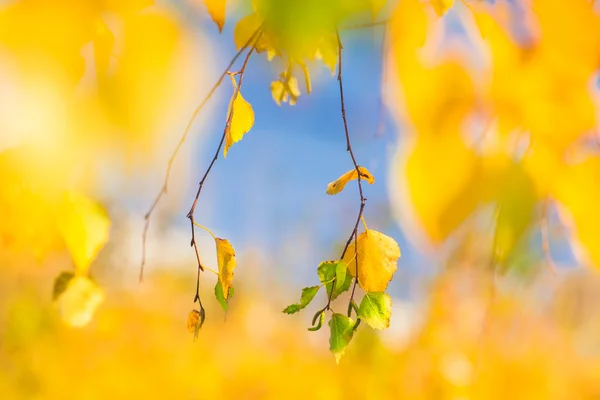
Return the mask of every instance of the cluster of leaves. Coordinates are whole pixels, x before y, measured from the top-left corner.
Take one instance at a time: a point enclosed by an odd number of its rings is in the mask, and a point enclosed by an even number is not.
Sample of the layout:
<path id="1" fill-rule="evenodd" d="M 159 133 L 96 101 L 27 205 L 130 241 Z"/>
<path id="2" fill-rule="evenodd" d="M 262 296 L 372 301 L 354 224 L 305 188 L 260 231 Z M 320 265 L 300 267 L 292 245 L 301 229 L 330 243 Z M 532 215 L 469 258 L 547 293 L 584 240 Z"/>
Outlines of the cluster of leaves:
<path id="1" fill-rule="evenodd" d="M 276 0 L 252 0 L 252 13 L 237 21 L 234 31 L 234 40 L 238 50 L 246 45 L 251 37 L 258 29 L 262 29 L 263 33 L 255 45 L 257 53 L 265 53 L 270 62 L 277 57 L 283 61 L 284 70 L 279 74 L 279 78 L 271 83 L 271 90 L 274 101 L 279 105 L 284 102 L 294 105 L 301 93 L 299 88 L 297 74 L 302 74 L 307 95 L 311 93 L 312 87 L 308 63 L 320 59 L 331 71 L 331 75 L 335 73 L 338 56 L 337 28 L 342 22 L 358 15 L 369 13 L 374 19 L 385 6 L 386 0 L 334 0 L 326 2 L 311 0 L 299 2 L 284 2 Z M 225 23 L 226 0 L 203 0 L 213 20 L 221 30 Z"/>
<path id="2" fill-rule="evenodd" d="M 382 330 L 389 327 L 392 309 L 391 297 L 385 291 L 397 268 L 397 261 L 400 256 L 399 246 L 392 238 L 374 230 L 368 229 L 363 217 L 364 231 L 358 236 L 355 228 L 351 237 L 356 240 L 348 244 L 340 260 L 320 262 L 317 272 L 321 285 L 303 288 L 300 302 L 287 307 L 282 311 L 287 314 L 294 314 L 308 306 L 320 289 L 324 286 L 328 301 L 326 306 L 314 314 L 310 331 L 320 330 L 325 321 L 327 311 L 331 311 L 331 317 L 329 321 L 330 333 L 330 349 L 338 363 L 362 320 L 374 329 Z M 328 185 L 327 194 L 338 194 L 350 180 L 357 180 L 360 176 L 372 185 L 375 179 L 365 167 L 359 167 L 346 173 Z M 350 290 L 353 280 L 354 284 L 348 303 L 346 315 L 334 312 L 330 304 L 342 294 Z M 354 299 L 355 291 L 357 284 L 365 292 L 359 306 Z M 352 317 L 353 311 L 356 316 L 356 321 Z"/>
<path id="3" fill-rule="evenodd" d="M 242 96 L 240 92 L 243 77 L 248 60 L 253 51 L 267 54 L 269 61 L 281 56 L 286 66 L 278 80 L 271 82 L 272 99 L 279 105 L 284 102 L 294 105 L 301 93 L 294 72 L 295 65 L 303 72 L 307 93 L 311 91 L 310 75 L 305 61 L 321 57 L 334 75 L 342 49 L 337 30 L 340 21 L 356 13 L 369 10 L 374 18 L 386 2 L 372 0 L 351 2 L 335 1 L 325 5 L 321 2 L 285 3 L 269 0 L 252 1 L 253 13 L 241 19 L 234 29 L 234 39 L 239 53 L 247 51 L 246 59 L 239 73 L 240 79 L 239 86 L 230 70 L 225 72 L 230 75 L 234 91 L 228 109 L 223 137 L 214 158 L 201 182 L 196 198 L 188 215 L 192 225 L 192 246 L 196 247 L 193 226 L 198 226 L 208 231 L 217 243 L 217 257 L 219 261 L 218 281 L 215 290 L 215 296 L 226 312 L 235 261 L 233 249 L 226 240 L 217 238 L 206 228 L 196 223 L 193 214 L 203 183 L 217 158 L 221 146 L 225 141 L 224 158 L 233 144 L 241 140 L 254 124 L 254 115 L 252 107 Z M 330 347 L 338 362 L 344 352 L 362 318 L 373 328 L 382 329 L 388 327 L 391 314 L 391 298 L 385 292 L 388 283 L 397 267 L 396 262 L 400 255 L 399 247 L 394 240 L 378 232 L 366 229 L 359 237 L 357 230 L 364 206 L 361 179 L 373 185 L 375 179 L 366 168 L 357 165 L 352 152 L 343 107 L 343 96 L 340 65 L 339 81 L 342 98 L 342 112 L 348 145 L 355 167 L 329 185 L 326 192 L 331 195 L 341 192 L 350 180 L 357 180 L 360 189 L 361 207 L 353 235 L 355 241 L 351 245 L 349 240 L 341 260 L 321 263 L 318 270 L 321 285 L 303 289 L 300 303 L 289 306 L 284 312 L 292 314 L 306 307 L 313 300 L 322 285 L 326 287 L 328 302 L 324 309 L 316 313 L 313 319 L 313 331 L 320 329 L 324 323 L 326 310 L 331 310 L 331 302 L 350 289 L 353 276 L 355 283 L 348 307 L 348 316 L 334 312 L 329 324 L 331 329 Z M 191 311 L 188 317 L 188 329 L 196 337 L 205 320 L 205 311 L 200 300 L 197 282 L 194 302 L 199 302 L 199 309 Z M 221 32 L 225 22 L 226 1 L 205 0 L 205 6 Z M 366 292 L 359 307 L 353 298 L 357 284 Z M 195 248 L 198 259 L 198 274 L 205 269 Z M 228 260 L 233 260 L 233 267 L 229 268 L 224 264 Z M 355 323 L 351 317 L 353 309 L 358 316 Z M 219 246 L 220 240 L 227 244 L 225 249 Z"/>

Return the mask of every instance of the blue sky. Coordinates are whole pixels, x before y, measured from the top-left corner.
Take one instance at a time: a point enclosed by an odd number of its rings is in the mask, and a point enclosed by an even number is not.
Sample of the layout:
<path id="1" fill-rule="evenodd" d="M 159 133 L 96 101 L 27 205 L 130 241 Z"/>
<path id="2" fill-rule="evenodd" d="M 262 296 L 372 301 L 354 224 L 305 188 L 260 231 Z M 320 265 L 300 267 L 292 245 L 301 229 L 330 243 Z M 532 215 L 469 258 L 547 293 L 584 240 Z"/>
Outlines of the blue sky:
<path id="1" fill-rule="evenodd" d="M 339 247 L 350 235 L 358 212 L 359 198 L 356 186 L 353 182 L 338 196 L 328 196 L 325 192 L 328 183 L 353 167 L 346 145 L 341 113 L 338 81 L 320 61 L 313 70 L 313 92 L 306 96 L 302 80 L 299 87 L 303 93 L 295 106 L 277 106 L 271 97 L 270 82 L 277 78 L 278 71 L 275 63 L 269 63 L 264 55 L 253 55 L 246 72 L 242 93 L 252 105 L 255 113 L 255 125 L 242 141 L 233 146 L 224 161 L 221 154 L 204 187 L 196 215 L 214 231 L 230 240 L 241 255 L 245 248 L 258 247 L 266 254 L 273 255 L 272 263 L 281 265 L 275 273 L 279 279 L 309 284 L 316 279 L 316 267 L 320 261 L 339 257 Z M 388 163 L 395 145 L 396 131 L 390 118 L 384 112 L 383 129 L 379 129 L 382 115 L 381 88 L 381 27 L 357 32 L 343 32 L 344 50 L 344 85 L 346 109 L 353 148 L 359 163 L 369 169 L 377 179 L 374 185 L 365 185 L 365 195 L 368 199 L 365 216 L 370 228 L 379 230 L 395 238 L 399 243 L 403 254 L 398 268 L 409 269 L 417 263 L 417 255 L 409 246 L 397 225 L 391 218 L 387 193 Z M 222 133 L 230 87 L 225 80 L 222 92 L 212 109 L 208 125 L 193 130 L 192 135 L 199 135 L 198 129 L 206 130 L 205 139 L 196 145 L 193 167 L 197 172 L 186 196 L 191 201 L 195 193 L 195 182 L 200 179 L 213 155 Z M 221 69 L 235 51 L 232 38 L 232 26 L 227 26 L 220 36 L 215 29 L 207 29 L 211 40 L 219 45 Z M 188 223 L 183 212 L 173 216 L 173 223 L 186 228 Z M 288 251 L 295 241 L 302 242 L 296 250 Z"/>

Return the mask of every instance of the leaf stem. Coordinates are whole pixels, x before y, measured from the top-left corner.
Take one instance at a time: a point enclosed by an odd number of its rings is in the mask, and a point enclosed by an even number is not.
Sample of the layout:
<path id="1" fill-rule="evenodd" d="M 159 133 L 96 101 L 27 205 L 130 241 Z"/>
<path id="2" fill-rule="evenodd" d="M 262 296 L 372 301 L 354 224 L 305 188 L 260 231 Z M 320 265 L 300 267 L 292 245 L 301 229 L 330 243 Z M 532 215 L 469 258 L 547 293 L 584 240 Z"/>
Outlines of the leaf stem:
<path id="1" fill-rule="evenodd" d="M 194 225 L 204 230 L 210 234 L 215 241 L 216 241 L 216 238 L 214 234 L 206 227 L 196 222 L 194 222 Z"/>
<path id="2" fill-rule="evenodd" d="M 349 153 L 353 164 L 357 172 L 357 183 L 360 199 L 360 205 L 358 215 L 352 232 L 344 248 L 340 259 L 343 259 L 353 238 L 355 243 L 354 250 L 354 255 L 356 267 L 355 276 L 355 281 L 350 300 L 352 302 L 358 280 L 358 265 L 359 263 L 357 255 L 357 236 L 358 227 L 362 217 L 367 199 L 364 197 L 361 177 L 361 173 L 352 148 L 347 120 L 346 114 L 342 75 L 343 69 L 343 47 L 339 33 L 339 31 L 336 31 L 338 46 L 338 74 L 337 78 L 339 86 L 341 113 L 344 129 L 346 141 L 346 149 Z M 333 291 L 335 290 L 335 278 L 331 290 L 325 309 L 330 309 Z"/>
<path id="3" fill-rule="evenodd" d="M 217 159 L 224 142 L 229 127 L 233 116 L 233 107 L 231 107 L 220 142 L 217 148 L 212 160 L 198 185 L 198 189 L 190 209 L 186 217 L 190 220 L 191 232 L 191 239 L 190 244 L 194 249 L 198 264 L 198 270 L 196 284 L 196 292 L 194 300 L 200 301 L 199 292 L 199 285 L 200 271 L 204 271 L 204 268 L 201 263 L 195 235 L 195 224 L 194 213 L 204 184 Z M 239 92 L 243 82 L 244 73 L 250 57 L 255 49 L 256 42 L 258 42 L 263 31 L 261 26 L 252 36 L 248 43 L 248 44 L 254 40 L 254 43 L 248 52 L 241 67 L 240 72 L 239 84 L 236 90 Z"/>
<path id="4" fill-rule="evenodd" d="M 194 111 L 183 133 L 168 162 L 167 168 L 162 187 L 144 218 L 145 221 L 142 235 L 142 258 L 138 280 L 138 284 L 143 283 L 144 271 L 144 267 L 146 263 L 146 248 L 147 234 L 149 227 L 152 214 L 163 196 L 167 194 L 168 190 L 168 185 L 173 164 L 183 144 L 186 140 L 193 124 L 196 118 L 205 105 L 211 98 L 233 65 L 253 41 L 257 40 L 257 37 L 262 34 L 262 26 L 256 30 L 244 45 L 233 57 L 214 85 L 211 88 L 209 92 L 204 98 Z"/>

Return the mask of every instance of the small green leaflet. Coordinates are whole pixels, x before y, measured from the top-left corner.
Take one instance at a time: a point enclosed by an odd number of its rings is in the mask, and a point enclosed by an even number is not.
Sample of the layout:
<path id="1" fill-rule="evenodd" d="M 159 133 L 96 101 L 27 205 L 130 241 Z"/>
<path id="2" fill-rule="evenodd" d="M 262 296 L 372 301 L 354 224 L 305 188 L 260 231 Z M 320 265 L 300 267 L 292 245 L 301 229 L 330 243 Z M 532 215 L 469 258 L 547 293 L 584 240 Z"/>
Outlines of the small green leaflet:
<path id="1" fill-rule="evenodd" d="M 388 328 L 390 324 L 391 312 L 391 307 L 392 305 L 390 296 L 386 293 L 382 292 L 374 292 L 372 293 L 366 293 L 360 304 L 358 314 L 360 318 L 373 328 L 381 330 Z"/>
<path id="2" fill-rule="evenodd" d="M 339 277 L 340 281 L 336 281 L 335 288 L 331 297 L 333 301 L 342 293 L 349 290 L 352 279 L 352 276 L 347 271 L 347 267 L 345 262 L 341 260 L 337 261 L 326 261 L 321 263 L 318 268 L 318 275 L 321 283 L 325 284 L 328 296 L 331 293 L 333 282 L 332 282 L 335 277 Z M 344 280 L 341 280 L 342 276 Z"/>
<path id="3" fill-rule="evenodd" d="M 293 314 L 299 311 L 307 306 L 313 299 L 319 290 L 321 286 L 315 286 L 311 287 L 302 288 L 302 292 L 300 302 L 295 304 L 290 305 L 283 310 L 283 313 L 289 314 Z"/>
<path id="4" fill-rule="evenodd" d="M 346 348 L 353 337 L 354 331 L 355 321 L 348 317 L 342 314 L 334 313 L 329 323 L 330 329 L 330 351 L 334 354 L 337 364 L 344 354 Z"/>
<path id="5" fill-rule="evenodd" d="M 220 281 L 217 281 L 217 283 L 215 287 L 215 296 L 217 300 L 220 304 L 224 311 L 227 312 L 228 310 L 228 300 L 224 298 L 222 286 Z M 233 298 L 234 292 L 234 288 L 230 286 L 229 291 L 229 295 L 228 297 L 230 300 L 232 296 Z"/>

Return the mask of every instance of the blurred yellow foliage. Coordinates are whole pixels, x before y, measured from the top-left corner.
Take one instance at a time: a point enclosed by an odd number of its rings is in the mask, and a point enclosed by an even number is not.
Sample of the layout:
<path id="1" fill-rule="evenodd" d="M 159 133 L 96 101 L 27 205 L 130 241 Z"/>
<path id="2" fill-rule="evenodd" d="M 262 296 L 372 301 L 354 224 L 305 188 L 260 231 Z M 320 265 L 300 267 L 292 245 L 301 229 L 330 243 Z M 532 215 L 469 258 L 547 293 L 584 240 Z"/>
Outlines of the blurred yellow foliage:
<path id="1" fill-rule="evenodd" d="M 41 260 L 52 250 L 67 247 L 77 268 L 83 275 L 108 238 L 109 220 L 102 208 L 87 196 L 96 190 L 99 176 L 104 172 L 106 162 L 116 163 L 123 156 L 127 162 L 150 161 L 159 138 L 163 137 L 165 127 L 189 100 L 193 87 L 187 79 L 190 62 L 189 41 L 175 15 L 169 9 L 152 6 L 152 0 L 127 1 L 97 0 L 84 2 L 32 0 L 11 1 L 0 6 L 0 57 L 2 61 L 3 95 L 12 100 L 3 102 L 0 121 L 3 141 L 0 145 L 1 223 L 2 248 L 31 253 Z"/>
<path id="2" fill-rule="evenodd" d="M 402 0 L 395 11 L 391 26 L 393 39 L 388 65 L 397 83 L 397 96 L 403 105 L 396 111 L 409 132 L 408 149 L 394 166 L 405 179 L 406 197 L 422 230 L 433 244 L 443 242 L 474 213 L 492 202 L 496 208 L 495 253 L 498 261 L 505 261 L 528 228 L 540 218 L 538 210 L 549 201 L 564 208 L 565 223 L 572 218 L 575 235 L 586 248 L 595 264 L 600 265 L 598 238 L 591 226 L 598 226 L 593 189 L 599 183 L 594 164 L 599 155 L 589 144 L 590 138 L 597 137 L 597 95 L 592 88 L 600 59 L 600 17 L 587 1 L 557 2 L 540 0 L 525 4 L 466 2 L 452 9 L 463 14 L 465 27 L 484 47 L 473 46 L 455 51 L 445 50 L 444 42 L 433 44 L 430 33 L 444 23 L 445 17 L 440 17 L 453 2 Z M 484 64 L 472 62 L 478 57 L 485 60 Z M 582 157 L 588 158 L 589 162 L 576 161 Z M 475 31 L 465 21 L 472 21 Z"/>

